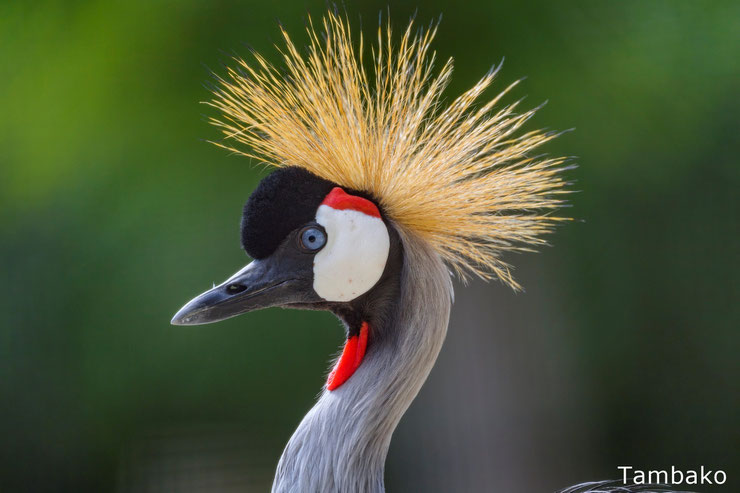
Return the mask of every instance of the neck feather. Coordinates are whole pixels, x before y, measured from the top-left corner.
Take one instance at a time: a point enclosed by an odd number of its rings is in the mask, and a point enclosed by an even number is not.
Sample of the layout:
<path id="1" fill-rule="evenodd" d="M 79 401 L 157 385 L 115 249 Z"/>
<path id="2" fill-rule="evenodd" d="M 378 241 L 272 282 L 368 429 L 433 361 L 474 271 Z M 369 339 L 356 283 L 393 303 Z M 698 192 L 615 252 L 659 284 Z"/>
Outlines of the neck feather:
<path id="1" fill-rule="evenodd" d="M 393 313 L 383 321 L 388 327 L 369 327 L 385 335 L 372 341 L 361 365 L 347 382 L 332 392 L 324 390 L 316 404 L 303 419 L 285 449 L 278 465 L 272 493 L 296 492 L 356 492 L 379 493 L 384 491 L 384 464 L 393 431 L 425 381 L 439 353 L 446 333 L 452 299 L 452 286 L 449 272 L 439 256 L 422 240 L 398 228 L 405 255 L 400 276 L 400 297 L 395 301 Z"/>

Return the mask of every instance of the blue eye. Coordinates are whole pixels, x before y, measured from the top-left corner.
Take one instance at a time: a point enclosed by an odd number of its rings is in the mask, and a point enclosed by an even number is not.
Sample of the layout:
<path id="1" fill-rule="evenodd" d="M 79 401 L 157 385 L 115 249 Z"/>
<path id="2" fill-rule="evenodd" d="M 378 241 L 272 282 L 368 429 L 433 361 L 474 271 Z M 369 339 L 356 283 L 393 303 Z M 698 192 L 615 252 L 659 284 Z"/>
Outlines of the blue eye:
<path id="1" fill-rule="evenodd" d="M 326 233 L 321 229 L 315 226 L 311 226 L 303 229 L 300 234 L 300 239 L 301 247 L 308 251 L 313 252 L 320 250 L 326 244 Z"/>

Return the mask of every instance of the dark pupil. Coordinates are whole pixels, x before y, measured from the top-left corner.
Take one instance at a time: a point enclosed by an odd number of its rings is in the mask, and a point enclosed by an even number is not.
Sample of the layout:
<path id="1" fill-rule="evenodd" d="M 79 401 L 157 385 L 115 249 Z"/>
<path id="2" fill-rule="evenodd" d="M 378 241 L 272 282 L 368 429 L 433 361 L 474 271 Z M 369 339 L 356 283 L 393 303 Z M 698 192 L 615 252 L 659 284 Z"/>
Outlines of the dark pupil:
<path id="1" fill-rule="evenodd" d="M 302 233 L 301 239 L 304 247 L 311 250 L 315 250 L 320 248 L 324 245 L 325 241 L 325 237 L 322 231 L 315 228 L 309 228 Z"/>

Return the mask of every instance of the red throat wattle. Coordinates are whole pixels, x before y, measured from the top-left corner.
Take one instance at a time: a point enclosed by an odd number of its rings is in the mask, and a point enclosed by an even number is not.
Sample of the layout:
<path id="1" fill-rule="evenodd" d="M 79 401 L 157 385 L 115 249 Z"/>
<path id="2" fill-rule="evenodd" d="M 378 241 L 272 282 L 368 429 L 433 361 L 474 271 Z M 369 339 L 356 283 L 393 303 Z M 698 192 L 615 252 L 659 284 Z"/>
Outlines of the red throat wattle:
<path id="1" fill-rule="evenodd" d="M 346 341 L 341 357 L 334 368 L 329 375 L 327 382 L 327 390 L 332 391 L 338 388 L 350 378 L 360 365 L 364 357 L 367 345 L 369 327 L 367 322 L 363 322 L 360 329 L 359 335 L 355 335 L 351 337 Z"/>

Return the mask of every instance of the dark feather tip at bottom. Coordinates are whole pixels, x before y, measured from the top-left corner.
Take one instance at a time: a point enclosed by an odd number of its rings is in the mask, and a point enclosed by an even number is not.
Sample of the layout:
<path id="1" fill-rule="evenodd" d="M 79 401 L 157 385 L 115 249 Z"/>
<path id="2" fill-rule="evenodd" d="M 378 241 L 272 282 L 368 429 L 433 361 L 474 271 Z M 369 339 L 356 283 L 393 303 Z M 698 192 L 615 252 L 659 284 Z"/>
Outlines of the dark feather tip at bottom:
<path id="1" fill-rule="evenodd" d="M 608 480 L 606 481 L 600 481 L 583 483 L 560 490 L 555 493 L 634 493 L 638 492 L 643 493 L 697 493 L 685 490 L 677 490 L 670 486 L 658 484 L 626 484 L 619 480 Z"/>

